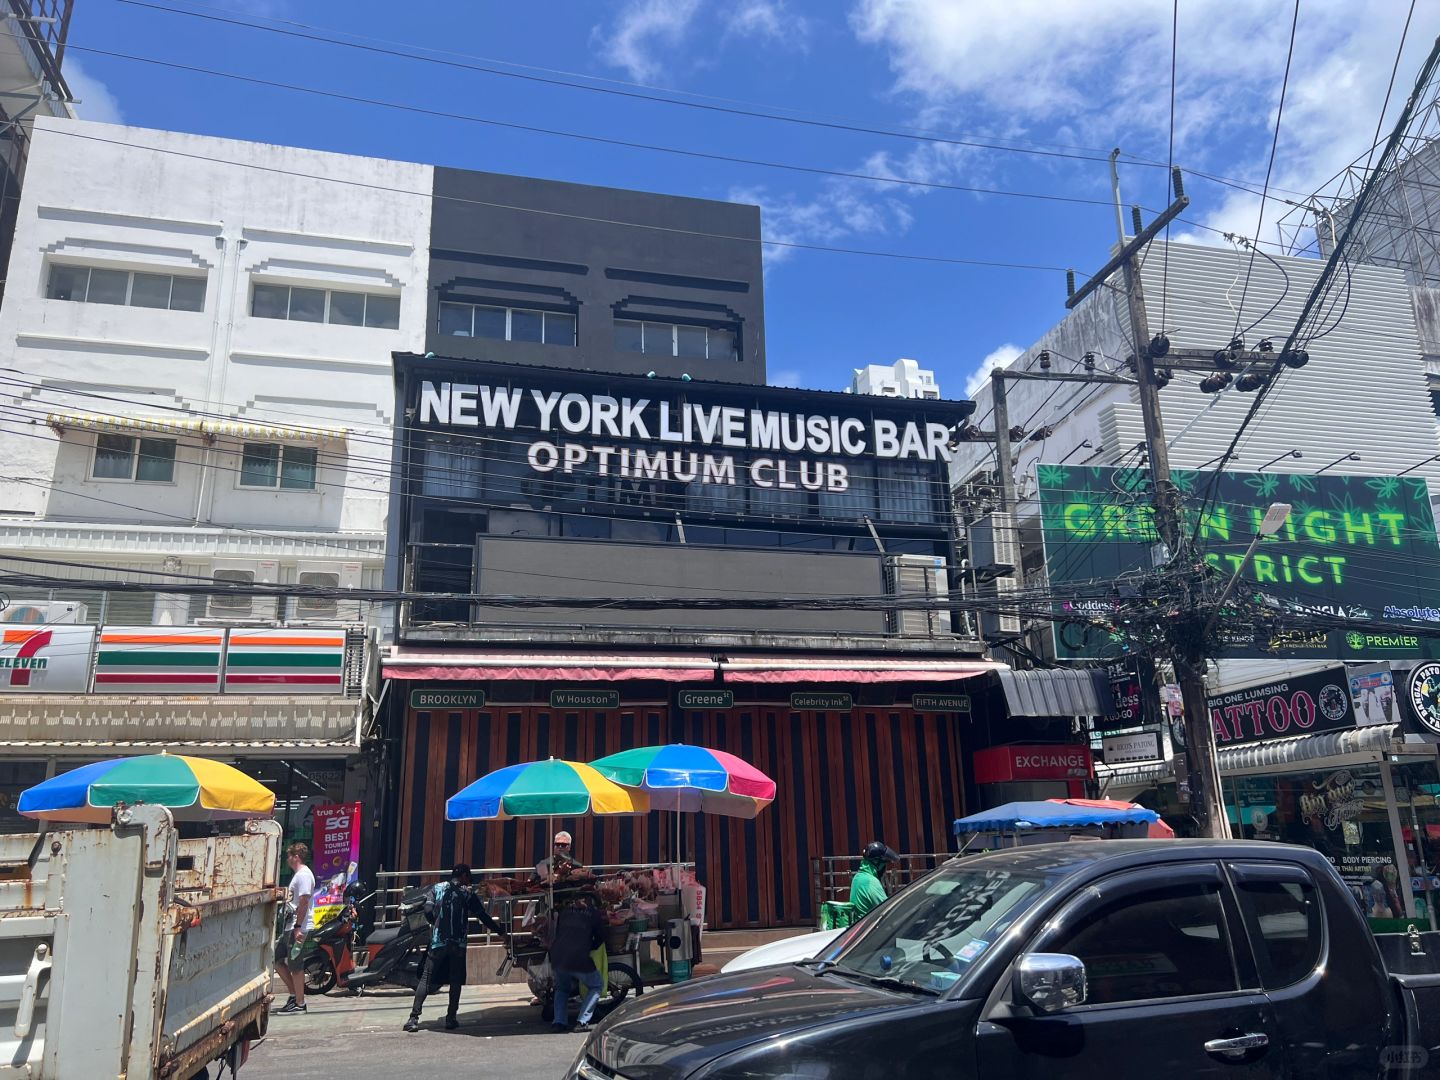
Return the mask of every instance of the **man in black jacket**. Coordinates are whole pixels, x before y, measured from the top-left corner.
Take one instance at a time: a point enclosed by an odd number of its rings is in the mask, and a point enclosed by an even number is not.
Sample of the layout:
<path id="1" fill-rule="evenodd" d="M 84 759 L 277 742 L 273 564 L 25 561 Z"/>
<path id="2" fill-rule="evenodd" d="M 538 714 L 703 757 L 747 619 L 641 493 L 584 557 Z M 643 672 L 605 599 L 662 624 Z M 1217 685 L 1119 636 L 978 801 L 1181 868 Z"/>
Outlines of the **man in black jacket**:
<path id="1" fill-rule="evenodd" d="M 490 915 L 481 900 L 471 889 L 471 871 L 469 865 L 457 864 L 448 880 L 434 885 L 426 902 L 426 914 L 433 924 L 430 948 L 417 985 L 410 1015 L 404 1026 L 406 1032 L 418 1032 L 420 1014 L 427 996 L 445 982 L 449 982 L 449 1006 L 445 1020 L 445 1029 L 452 1030 L 458 1027 L 457 1009 L 464 980 L 469 918 L 476 917 L 497 936 L 506 937 L 507 933 Z"/>
<path id="2" fill-rule="evenodd" d="M 590 954 L 605 943 L 605 922 L 592 897 L 582 893 L 565 906 L 556 917 L 549 958 L 554 976 L 553 1021 L 556 1032 L 565 1034 L 569 1029 L 569 1001 L 577 982 L 588 991 L 582 1002 L 575 1030 L 588 1031 L 595 1008 L 601 995 L 601 977 Z"/>

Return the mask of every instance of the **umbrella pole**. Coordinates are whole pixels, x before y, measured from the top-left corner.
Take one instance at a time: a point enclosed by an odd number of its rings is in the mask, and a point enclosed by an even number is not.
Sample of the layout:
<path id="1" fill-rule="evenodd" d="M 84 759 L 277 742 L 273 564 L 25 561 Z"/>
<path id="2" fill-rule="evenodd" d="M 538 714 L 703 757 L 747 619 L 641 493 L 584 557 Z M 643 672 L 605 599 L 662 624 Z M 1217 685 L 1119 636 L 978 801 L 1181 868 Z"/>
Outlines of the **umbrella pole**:
<path id="1" fill-rule="evenodd" d="M 549 843 L 549 871 L 547 875 L 548 899 L 547 919 L 554 919 L 554 883 L 556 870 L 553 819 L 553 815 L 546 818 L 550 838 Z"/>
<path id="2" fill-rule="evenodd" d="M 681 882 L 681 852 L 682 836 L 681 811 L 678 806 L 674 813 L 675 823 L 675 845 L 673 850 L 674 864 L 673 873 L 678 895 L 679 907 L 682 919 L 687 917 L 684 900 L 683 886 Z"/>

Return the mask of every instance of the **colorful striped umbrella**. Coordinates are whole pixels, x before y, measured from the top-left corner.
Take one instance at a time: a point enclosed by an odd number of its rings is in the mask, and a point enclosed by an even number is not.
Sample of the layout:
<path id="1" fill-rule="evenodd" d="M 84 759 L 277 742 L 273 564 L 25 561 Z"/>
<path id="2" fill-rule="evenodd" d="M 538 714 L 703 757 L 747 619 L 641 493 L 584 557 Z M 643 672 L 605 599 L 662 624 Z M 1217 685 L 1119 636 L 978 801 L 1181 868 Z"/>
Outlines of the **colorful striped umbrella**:
<path id="1" fill-rule="evenodd" d="M 273 812 L 276 795 L 257 781 L 229 765 L 214 760 L 165 754 L 113 759 L 85 765 L 52 778 L 21 793 L 17 810 L 24 816 L 51 821 L 108 823 L 114 807 L 119 803 L 160 805 L 170 808 L 177 820 L 196 821 L 269 816 Z"/>
<path id="2" fill-rule="evenodd" d="M 641 747 L 613 754 L 592 763 L 598 772 L 622 786 L 648 794 L 652 808 L 685 812 L 703 812 L 747 819 L 754 819 L 776 796 L 776 783 L 754 766 L 727 752 L 685 744 Z"/>
<path id="3" fill-rule="evenodd" d="M 566 817 L 593 814 L 644 814 L 650 809 L 649 799 L 641 792 L 631 791 L 611 781 L 590 765 L 552 758 L 547 760 L 507 766 L 479 778 L 446 801 L 446 820 L 502 820 L 525 817 Z"/>

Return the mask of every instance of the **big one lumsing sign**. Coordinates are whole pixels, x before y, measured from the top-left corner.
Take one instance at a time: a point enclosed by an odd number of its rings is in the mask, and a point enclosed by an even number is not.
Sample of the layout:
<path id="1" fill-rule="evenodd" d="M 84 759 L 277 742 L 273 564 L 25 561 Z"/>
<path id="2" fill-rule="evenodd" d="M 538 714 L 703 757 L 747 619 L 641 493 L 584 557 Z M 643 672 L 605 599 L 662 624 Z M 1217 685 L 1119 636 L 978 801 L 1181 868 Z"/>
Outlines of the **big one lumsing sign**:
<path id="1" fill-rule="evenodd" d="M 1243 575 L 1260 590 L 1311 611 L 1365 622 L 1434 623 L 1440 630 L 1440 555 L 1426 482 L 1423 478 L 1223 472 L 1212 490 L 1212 472 L 1177 471 L 1173 477 L 1181 493 L 1186 535 L 1193 535 L 1205 561 L 1225 577 L 1241 566 L 1245 551 L 1269 505 L 1280 501 L 1293 506 L 1288 520 L 1276 536 L 1262 541 Z M 1047 567 L 1051 583 L 1111 579 L 1152 565 L 1153 547 L 1159 540 L 1147 470 L 1040 465 L 1037 475 Z M 1371 627 L 1275 637 L 1233 632 L 1225 640 L 1226 655 L 1332 657 L 1347 659 L 1430 656 L 1440 642 L 1402 631 L 1380 634 Z M 1056 623 L 1057 654 L 1070 657 L 1116 655 L 1120 641 L 1096 626 Z M 1112 604 L 1099 599 L 1071 602 L 1064 612 L 1103 623 Z"/>
<path id="2" fill-rule="evenodd" d="M 840 457 L 934 462 L 947 460 L 946 444 L 952 427 L 946 423 L 824 413 L 810 413 L 702 402 L 426 380 L 419 385 L 417 423 L 536 434 L 525 450 L 525 461 L 539 475 L 595 469 L 601 477 L 721 485 L 751 484 L 756 487 L 841 493 L 850 490 L 850 471 Z"/>

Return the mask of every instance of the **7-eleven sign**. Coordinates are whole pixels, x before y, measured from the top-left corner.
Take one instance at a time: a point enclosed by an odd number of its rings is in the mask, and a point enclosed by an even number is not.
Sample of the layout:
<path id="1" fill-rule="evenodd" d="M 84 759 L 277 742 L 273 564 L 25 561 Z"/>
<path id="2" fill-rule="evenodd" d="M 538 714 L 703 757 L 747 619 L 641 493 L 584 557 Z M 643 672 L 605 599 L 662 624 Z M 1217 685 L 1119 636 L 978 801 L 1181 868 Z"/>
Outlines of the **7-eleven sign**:
<path id="1" fill-rule="evenodd" d="M 90 669 L 95 637 L 95 627 L 74 625 L 42 626 L 6 626 L 0 632 L 0 692 L 63 693 L 82 693 L 88 690 Z"/>

